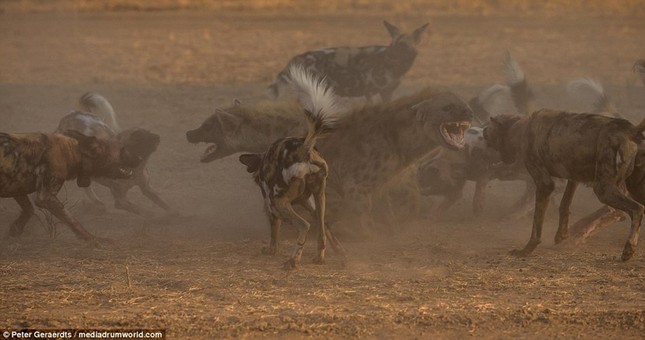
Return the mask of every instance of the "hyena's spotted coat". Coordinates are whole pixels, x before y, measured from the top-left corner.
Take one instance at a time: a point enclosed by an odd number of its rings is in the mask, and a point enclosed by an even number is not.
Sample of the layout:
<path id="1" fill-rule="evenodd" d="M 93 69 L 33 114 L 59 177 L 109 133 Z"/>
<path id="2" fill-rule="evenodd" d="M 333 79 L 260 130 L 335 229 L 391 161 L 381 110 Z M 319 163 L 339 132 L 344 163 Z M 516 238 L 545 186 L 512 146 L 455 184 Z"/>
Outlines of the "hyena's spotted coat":
<path id="1" fill-rule="evenodd" d="M 329 48 L 306 52 L 292 58 L 288 63 L 286 68 L 279 73 L 268 89 L 267 94 L 274 99 L 279 96 L 282 88 L 288 84 L 289 78 L 288 68 L 292 65 L 301 65 L 318 76 L 325 78 L 339 96 L 348 97 L 369 97 L 379 94 L 383 101 L 389 101 L 394 91 L 399 85 L 401 80 L 411 67 L 417 55 L 417 46 L 420 42 L 422 33 L 426 30 L 428 24 L 423 25 L 410 34 L 402 34 L 396 26 L 384 21 L 386 27 L 392 38 L 390 46 L 374 46 Z"/>
<path id="2" fill-rule="evenodd" d="M 289 269 L 295 268 L 299 265 L 310 224 L 293 209 L 293 202 L 302 205 L 315 216 L 319 230 L 317 263 L 324 263 L 326 244 L 325 205 L 325 191 L 328 168 L 327 164 L 315 147 L 318 138 L 331 132 L 338 110 L 333 93 L 322 80 L 318 80 L 299 66 L 291 66 L 290 76 L 295 87 L 309 95 L 302 100 L 308 127 L 306 137 L 288 137 L 276 140 L 264 154 L 244 154 L 240 156 L 240 161 L 247 166 L 247 171 L 253 174 L 254 179 L 260 188 L 265 202 L 265 208 L 271 224 L 271 242 L 267 252 L 273 255 L 276 251 L 278 234 L 283 219 L 289 220 L 299 228 L 296 248 L 285 266 Z"/>

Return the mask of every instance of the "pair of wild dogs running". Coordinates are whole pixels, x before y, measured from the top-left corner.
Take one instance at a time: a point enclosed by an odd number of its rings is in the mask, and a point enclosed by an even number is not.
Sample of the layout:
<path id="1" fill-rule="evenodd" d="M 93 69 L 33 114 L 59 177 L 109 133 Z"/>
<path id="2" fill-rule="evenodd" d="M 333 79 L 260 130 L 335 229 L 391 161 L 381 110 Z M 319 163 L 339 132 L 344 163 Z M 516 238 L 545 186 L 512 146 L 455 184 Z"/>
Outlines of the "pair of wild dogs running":
<path id="1" fill-rule="evenodd" d="M 10 197 L 15 199 L 22 209 L 19 216 L 10 226 L 9 236 L 18 236 L 22 233 L 27 222 L 34 215 L 34 209 L 28 195 L 35 192 L 35 204 L 48 211 L 71 228 L 78 238 L 89 241 L 94 241 L 98 239 L 88 232 L 69 212 L 58 198 L 57 194 L 67 180 L 76 179 L 78 186 L 88 189 L 92 181 L 98 182 L 108 187 L 114 195 L 116 206 L 138 213 L 124 195 L 134 185 L 139 185 L 144 193 L 149 186 L 145 172 L 145 165 L 149 157 L 156 149 L 159 143 L 159 136 L 144 129 L 136 128 L 120 131 L 110 104 L 100 95 L 89 93 L 81 97 L 80 106 L 90 112 L 74 111 L 61 119 L 57 131 L 53 134 L 34 133 L 14 134 L 0 133 L 0 197 Z M 96 197 L 91 190 L 87 192 L 90 198 Z M 106 114 L 103 118 L 89 112 Z"/>

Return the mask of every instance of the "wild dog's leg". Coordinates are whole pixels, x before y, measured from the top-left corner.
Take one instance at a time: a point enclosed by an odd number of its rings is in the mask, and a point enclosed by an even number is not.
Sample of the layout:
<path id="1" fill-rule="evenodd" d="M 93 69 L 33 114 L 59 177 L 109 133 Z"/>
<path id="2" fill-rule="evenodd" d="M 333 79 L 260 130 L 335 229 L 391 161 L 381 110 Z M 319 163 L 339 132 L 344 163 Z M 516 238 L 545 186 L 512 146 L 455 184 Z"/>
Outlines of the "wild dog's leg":
<path id="1" fill-rule="evenodd" d="M 35 201 L 36 206 L 47 210 L 53 214 L 57 218 L 69 226 L 76 236 L 81 239 L 86 241 L 90 241 L 96 238 L 91 234 L 66 210 L 64 206 L 51 191 L 58 192 L 50 189 L 52 191 L 44 190 L 38 192 Z"/>
<path id="2" fill-rule="evenodd" d="M 21 235 L 28 220 L 32 217 L 34 213 L 34 209 L 27 195 L 21 195 L 14 198 L 21 208 L 21 212 L 18 218 L 12 223 L 10 228 L 9 235 L 14 237 Z"/>
<path id="3" fill-rule="evenodd" d="M 558 244 L 569 237 L 569 224 L 570 206 L 577 187 L 578 183 L 570 180 L 567 183 L 566 188 L 561 201 L 559 209 L 559 226 L 557 232 L 555 236 L 555 244 Z"/>
<path id="4" fill-rule="evenodd" d="M 292 206 L 292 201 L 294 197 L 299 197 L 302 193 L 306 185 L 304 179 L 300 178 L 293 178 L 288 185 L 289 185 L 288 189 L 279 196 L 273 198 L 274 207 L 277 211 L 278 215 L 283 218 L 289 219 L 292 225 L 298 228 L 298 235 L 295 248 L 289 260 L 284 265 L 285 269 L 294 269 L 299 266 L 304 246 L 306 242 L 308 232 L 310 228 L 310 223 L 297 213 Z"/>
<path id="5" fill-rule="evenodd" d="M 121 185 L 115 180 L 111 180 L 109 186 L 108 186 L 114 198 L 115 202 L 115 208 L 131 212 L 138 215 L 142 215 L 143 213 L 142 209 L 134 203 L 130 202 L 127 196 L 127 192 L 129 188 L 126 188 Z"/>
<path id="6" fill-rule="evenodd" d="M 281 217 L 277 216 L 275 212 L 267 212 L 269 216 L 271 231 L 271 235 L 270 244 L 262 249 L 262 253 L 268 255 L 275 255 L 277 251 L 279 234 L 282 222 Z"/>
<path id="7" fill-rule="evenodd" d="M 317 192 L 313 193 L 315 204 L 316 218 L 319 226 L 318 237 L 318 252 L 317 256 L 314 260 L 314 263 L 321 264 L 325 264 L 325 253 L 327 241 L 326 236 L 327 232 L 326 231 L 325 217 L 326 209 L 325 188 L 326 184 L 324 179 L 323 179 Z"/>
<path id="8" fill-rule="evenodd" d="M 325 227 L 326 237 L 329 242 L 331 246 L 334 251 L 343 256 L 346 255 L 346 251 L 342 245 L 332 232 L 330 225 L 327 221 Z M 313 218 L 316 218 L 316 214 L 315 207 L 311 204 L 312 202 L 308 200 L 298 201 L 299 205 L 300 204 L 308 211 Z"/>
<path id="9" fill-rule="evenodd" d="M 579 220 L 571 227 L 574 240 L 576 244 L 583 242 L 595 231 L 601 228 L 614 223 L 622 221 L 626 218 L 626 214 L 623 211 L 615 209 L 605 205 L 605 206 Z"/>
<path id="10" fill-rule="evenodd" d="M 645 209 L 642 205 L 624 194 L 614 182 L 598 182 L 594 184 L 594 191 L 601 202 L 619 210 L 626 212 L 631 217 L 631 231 L 623 251 L 621 259 L 625 261 L 629 260 L 633 255 L 638 242 L 640 227 Z"/>
<path id="11" fill-rule="evenodd" d="M 473 198 L 473 212 L 475 216 L 480 216 L 483 212 L 486 198 L 485 197 L 486 193 L 485 190 L 487 185 L 490 179 L 486 176 L 485 177 L 481 177 L 476 180 L 475 186 L 475 190 Z"/>
<path id="12" fill-rule="evenodd" d="M 152 189 L 149 182 L 149 177 L 147 173 L 147 169 L 143 168 L 140 173 L 138 171 L 135 178 L 136 184 L 144 195 L 162 209 L 166 211 L 170 211 L 171 209 L 167 203 L 159 196 L 157 192 Z"/>
<path id="13" fill-rule="evenodd" d="M 512 250 L 510 254 L 523 257 L 528 256 L 541 242 L 541 236 L 544 219 L 549 202 L 550 196 L 554 190 L 555 186 L 554 182 L 548 172 L 531 162 L 526 162 L 526 166 L 528 171 L 534 179 L 536 187 L 536 196 L 533 223 L 532 232 L 530 240 L 522 250 Z"/>

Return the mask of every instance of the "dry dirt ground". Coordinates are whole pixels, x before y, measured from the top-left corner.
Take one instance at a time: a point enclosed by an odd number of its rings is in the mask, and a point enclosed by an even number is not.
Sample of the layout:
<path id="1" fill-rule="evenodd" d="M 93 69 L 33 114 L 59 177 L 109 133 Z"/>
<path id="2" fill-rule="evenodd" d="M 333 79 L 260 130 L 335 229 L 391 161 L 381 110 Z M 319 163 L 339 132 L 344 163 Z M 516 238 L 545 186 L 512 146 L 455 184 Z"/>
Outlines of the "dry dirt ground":
<path id="1" fill-rule="evenodd" d="M 483 217 L 474 219 L 470 209 L 471 186 L 462 201 L 441 219 L 433 221 L 427 212 L 437 199 L 426 199 L 423 217 L 411 223 L 397 223 L 365 240 L 349 239 L 344 242 L 350 253 L 344 259 L 331 252 L 327 265 L 312 265 L 314 242 L 308 243 L 301 269 L 288 273 L 280 268 L 295 240 L 287 225 L 280 254 L 268 258 L 259 251 L 268 237 L 268 226 L 261 207 L 261 195 L 235 156 L 208 164 L 197 162 L 205 146 L 187 144 L 184 133 L 195 127 L 217 107 L 229 104 L 233 99 L 258 100 L 271 79 L 295 53 L 319 47 L 387 43 L 389 38 L 381 23 L 383 17 L 410 30 L 430 21 L 432 34 L 425 37 L 416 62 L 398 94 L 426 84 L 447 85 L 466 99 L 491 84 L 503 82 L 501 62 L 504 51 L 509 48 L 525 69 L 542 106 L 573 108 L 562 94 L 565 83 L 577 77 L 589 76 L 602 81 L 624 114 L 635 122 L 645 111 L 645 90 L 630 70 L 635 59 L 645 57 L 645 18 L 625 16 L 470 16 L 455 14 L 310 15 L 305 13 L 263 15 L 234 12 L 98 12 L 0 13 L 0 131 L 51 131 L 85 91 L 97 91 L 112 101 L 122 127 L 142 126 L 162 135 L 162 143 L 149 164 L 153 185 L 171 204 L 175 212 L 165 215 L 134 189 L 130 199 L 148 208 L 151 216 L 141 217 L 113 209 L 107 191 L 96 190 L 109 205 L 107 213 L 92 212 L 72 181 L 59 194 L 90 232 L 114 240 L 112 247 L 92 248 L 75 239 L 66 226 L 58 225 L 50 237 L 41 211 L 19 240 L 0 240 L 0 328 L 165 328 L 170 338 L 267 337 L 464 338 L 642 338 L 645 333 L 645 247 L 640 247 L 635 257 L 625 264 L 618 259 L 629 230 L 625 222 L 605 229 L 581 246 L 554 246 L 555 214 L 551 209 L 542 245 L 526 260 L 507 255 L 509 250 L 525 245 L 530 233 L 530 217 L 509 223 L 501 221 L 520 189 L 513 183 L 491 183 L 487 209 Z M 600 206 L 587 189 L 581 189 L 573 204 L 574 219 Z M 0 232 L 4 235 L 19 209 L 13 200 L 1 199 L 0 204 Z"/>

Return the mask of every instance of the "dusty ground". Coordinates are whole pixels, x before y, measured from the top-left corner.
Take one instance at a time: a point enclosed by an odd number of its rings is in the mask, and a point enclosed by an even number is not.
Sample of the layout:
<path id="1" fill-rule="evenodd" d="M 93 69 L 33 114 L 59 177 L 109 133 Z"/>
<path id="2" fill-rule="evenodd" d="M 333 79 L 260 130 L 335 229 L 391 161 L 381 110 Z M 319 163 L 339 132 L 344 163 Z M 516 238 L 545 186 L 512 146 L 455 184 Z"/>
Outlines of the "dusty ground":
<path id="1" fill-rule="evenodd" d="M 114 247 L 95 249 L 76 240 L 65 226 L 58 226 L 52 239 L 45 230 L 43 214 L 31 221 L 22 239 L 0 242 L 0 328 L 166 328 L 171 338 L 259 337 L 419 337 L 462 338 L 469 335 L 484 338 L 642 338 L 645 333 L 645 251 L 642 246 L 635 257 L 625 264 L 617 260 L 628 232 L 626 224 L 611 226 L 581 246 L 554 246 L 555 220 L 551 210 L 543 244 L 527 260 L 507 256 L 508 250 L 522 246 L 530 234 L 530 218 L 511 223 L 499 222 L 519 190 L 511 183 L 492 183 L 488 209 L 482 218 L 473 219 L 469 207 L 470 192 L 443 220 L 392 225 L 389 234 L 345 242 L 350 252 L 345 260 L 332 253 L 326 266 L 312 265 L 313 241 L 309 243 L 301 270 L 285 272 L 280 267 L 295 239 L 287 232 L 279 256 L 261 256 L 260 249 L 269 235 L 259 193 L 234 156 L 206 165 L 197 162 L 204 147 L 187 144 L 183 133 L 195 127 L 219 105 L 227 105 L 232 99 L 253 100 L 262 96 L 264 88 L 292 54 L 317 47 L 385 43 L 389 40 L 381 22 L 384 17 L 411 30 L 429 20 L 433 34 L 425 37 L 417 62 L 406 78 L 401 93 L 424 84 L 445 84 L 466 98 L 489 85 L 503 81 L 500 64 L 504 50 L 510 49 L 523 66 L 543 106 L 573 108 L 561 94 L 565 82 L 586 75 L 601 80 L 628 118 L 640 119 L 645 111 L 645 90 L 630 72 L 634 59 L 645 57 L 645 18 L 580 15 L 576 16 L 474 16 L 422 13 L 414 15 L 321 15 L 291 14 L 261 15 L 236 12 L 6 13 L 0 13 L 0 131 L 52 131 L 61 117 L 73 108 L 78 97 L 86 91 L 97 91 L 112 101 L 122 127 L 141 126 L 160 133 L 163 142 L 149 165 L 153 184 L 176 210 L 166 216 L 133 190 L 129 196 L 149 209 L 154 217 L 144 218 L 111 209 L 102 214 L 89 212 L 78 189 L 71 183 L 59 194 L 91 232 L 115 240 Z M 583 189 L 574 202 L 573 217 L 580 217 L 600 205 Z M 4 234 L 19 208 L 12 200 L 0 200 L 0 231 Z M 99 190 L 99 195 L 109 202 L 109 193 Z"/>

